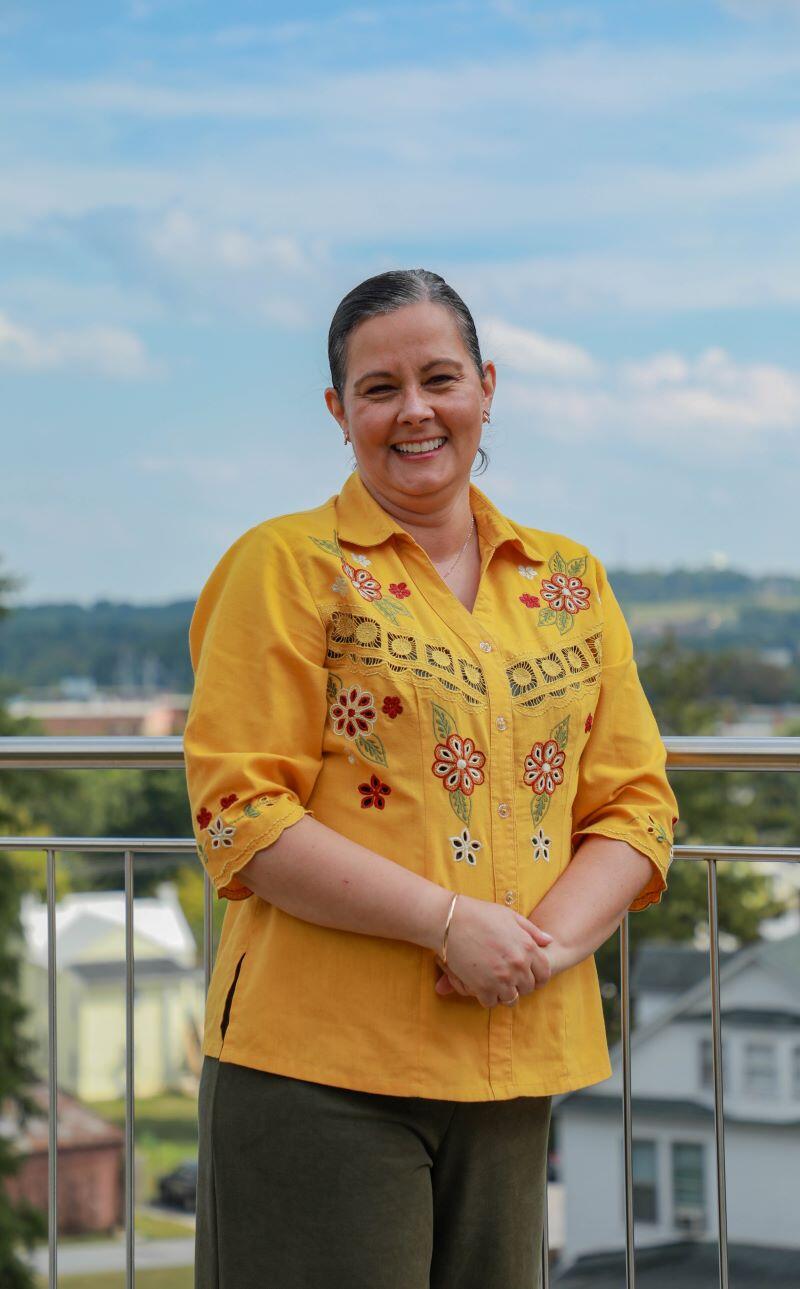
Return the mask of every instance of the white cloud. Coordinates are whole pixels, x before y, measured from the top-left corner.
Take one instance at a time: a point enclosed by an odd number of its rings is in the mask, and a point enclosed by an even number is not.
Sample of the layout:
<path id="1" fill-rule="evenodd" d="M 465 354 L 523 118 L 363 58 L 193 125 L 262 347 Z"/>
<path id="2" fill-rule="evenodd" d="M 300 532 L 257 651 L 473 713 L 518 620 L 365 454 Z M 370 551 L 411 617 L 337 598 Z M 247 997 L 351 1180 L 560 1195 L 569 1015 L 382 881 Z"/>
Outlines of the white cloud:
<path id="1" fill-rule="evenodd" d="M 692 357 L 669 351 L 617 364 L 594 365 L 590 380 L 581 371 L 578 383 L 552 379 L 553 371 L 531 369 L 530 379 L 498 380 L 497 406 L 509 408 L 514 420 L 523 415 L 539 434 L 580 439 L 607 436 L 610 442 L 628 442 L 643 446 L 666 445 L 673 454 L 677 448 L 690 448 L 702 456 L 751 453 L 776 439 L 796 445 L 800 428 L 800 374 L 775 365 L 737 362 L 723 349 L 711 346 Z M 532 342 L 538 346 L 543 338 L 532 332 Z"/>
<path id="2" fill-rule="evenodd" d="M 136 379 L 153 376 L 162 370 L 161 365 L 149 357 L 141 340 L 131 331 L 119 327 L 95 326 L 72 330 L 55 330 L 47 333 L 16 322 L 0 310 L 0 364 L 20 370 L 36 371 L 71 370 L 94 373 L 111 378 Z"/>
<path id="3" fill-rule="evenodd" d="M 539 333 L 512 325 L 497 317 L 488 317 L 479 324 L 485 348 L 491 349 L 493 358 L 505 367 L 528 374 L 541 374 L 553 377 L 580 378 L 588 376 L 596 371 L 598 365 L 585 350 L 578 346 L 561 340 L 554 340 Z"/>

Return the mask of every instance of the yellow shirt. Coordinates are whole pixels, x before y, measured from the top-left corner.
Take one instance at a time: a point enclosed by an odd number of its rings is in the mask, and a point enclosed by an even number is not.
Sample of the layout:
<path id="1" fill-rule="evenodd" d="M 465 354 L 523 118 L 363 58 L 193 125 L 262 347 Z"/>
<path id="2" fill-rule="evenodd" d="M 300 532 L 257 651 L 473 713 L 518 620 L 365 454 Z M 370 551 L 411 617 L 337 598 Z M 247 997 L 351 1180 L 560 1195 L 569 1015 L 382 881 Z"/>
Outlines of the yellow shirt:
<path id="1" fill-rule="evenodd" d="M 319 926 L 288 914 L 253 894 L 236 876 L 237 870 L 305 814 L 444 887 L 529 914 L 567 866 L 582 834 L 623 839 L 652 860 L 652 873 L 631 910 L 657 902 L 665 888 L 677 805 L 665 774 L 665 749 L 638 677 L 629 632 L 602 565 L 580 542 L 518 524 L 503 515 L 473 482 L 469 490 L 481 548 L 481 580 L 472 613 L 454 596 L 421 547 L 373 498 L 356 469 L 337 495 L 315 508 L 269 519 L 247 530 L 221 557 L 198 597 L 188 637 L 196 681 L 184 735 L 186 776 L 199 856 L 227 907 L 207 1001 L 203 1052 L 219 1059 L 316 1082 L 380 1093 L 469 1101 L 560 1093 L 602 1080 L 611 1074 L 594 956 L 562 972 L 511 1007 L 484 1008 L 475 998 L 437 995 L 435 954 L 412 943 Z"/>

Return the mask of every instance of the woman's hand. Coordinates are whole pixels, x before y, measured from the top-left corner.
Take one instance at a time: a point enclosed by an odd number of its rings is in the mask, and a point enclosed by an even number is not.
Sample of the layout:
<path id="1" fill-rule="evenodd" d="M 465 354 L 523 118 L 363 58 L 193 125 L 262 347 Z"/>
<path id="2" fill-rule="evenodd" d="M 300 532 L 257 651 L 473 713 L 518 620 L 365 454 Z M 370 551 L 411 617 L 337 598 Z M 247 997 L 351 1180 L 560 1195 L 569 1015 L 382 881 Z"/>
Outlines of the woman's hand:
<path id="1" fill-rule="evenodd" d="M 491 1007 L 531 992 L 550 978 L 551 966 L 544 948 L 552 942 L 552 936 L 518 913 L 502 906 L 462 895 L 455 907 L 448 940 L 448 960 L 445 966 L 437 956 L 437 961 L 445 973 L 437 982 L 435 989 L 442 997 L 454 991 L 466 996 L 477 997 L 483 1007 Z"/>

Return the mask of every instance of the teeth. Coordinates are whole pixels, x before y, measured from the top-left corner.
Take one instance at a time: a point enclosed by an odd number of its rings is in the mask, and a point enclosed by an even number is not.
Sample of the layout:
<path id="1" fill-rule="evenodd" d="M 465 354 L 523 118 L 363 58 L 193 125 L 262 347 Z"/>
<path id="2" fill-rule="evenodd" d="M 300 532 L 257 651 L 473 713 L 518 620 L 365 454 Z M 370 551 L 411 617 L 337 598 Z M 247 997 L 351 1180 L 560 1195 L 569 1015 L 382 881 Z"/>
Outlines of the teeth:
<path id="1" fill-rule="evenodd" d="M 432 450 L 445 442 L 445 438 L 438 438 L 412 445 L 394 445 L 397 450 L 403 453 L 413 454 Z"/>

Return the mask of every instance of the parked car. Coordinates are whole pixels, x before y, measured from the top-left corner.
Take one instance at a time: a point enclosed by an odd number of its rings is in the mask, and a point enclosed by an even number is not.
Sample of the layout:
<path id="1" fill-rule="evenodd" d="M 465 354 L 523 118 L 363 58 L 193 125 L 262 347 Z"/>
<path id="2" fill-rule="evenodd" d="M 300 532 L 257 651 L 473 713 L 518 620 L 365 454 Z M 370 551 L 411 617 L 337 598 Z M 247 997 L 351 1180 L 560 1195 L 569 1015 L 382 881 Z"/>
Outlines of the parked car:
<path id="1" fill-rule="evenodd" d="M 195 1211 L 196 1207 L 197 1172 L 197 1159 L 186 1159 L 171 1172 L 158 1179 L 159 1201 L 166 1205 L 179 1207 L 187 1211 Z"/>

